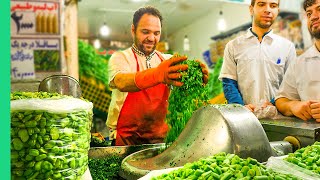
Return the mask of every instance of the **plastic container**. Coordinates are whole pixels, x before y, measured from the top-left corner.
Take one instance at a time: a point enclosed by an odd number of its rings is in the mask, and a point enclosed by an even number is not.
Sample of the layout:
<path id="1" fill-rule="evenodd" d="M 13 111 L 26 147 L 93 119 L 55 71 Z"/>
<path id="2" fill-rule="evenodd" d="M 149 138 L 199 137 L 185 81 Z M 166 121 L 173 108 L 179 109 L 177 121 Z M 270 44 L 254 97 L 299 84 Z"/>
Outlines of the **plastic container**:
<path id="1" fill-rule="evenodd" d="M 11 100 L 11 179 L 80 179 L 87 169 L 88 161 L 88 155 L 90 139 L 90 131 L 92 123 L 92 103 L 77 98 L 69 97 L 52 97 L 44 99 L 31 98 L 15 100 Z M 30 97 L 35 93 L 29 93 Z"/>

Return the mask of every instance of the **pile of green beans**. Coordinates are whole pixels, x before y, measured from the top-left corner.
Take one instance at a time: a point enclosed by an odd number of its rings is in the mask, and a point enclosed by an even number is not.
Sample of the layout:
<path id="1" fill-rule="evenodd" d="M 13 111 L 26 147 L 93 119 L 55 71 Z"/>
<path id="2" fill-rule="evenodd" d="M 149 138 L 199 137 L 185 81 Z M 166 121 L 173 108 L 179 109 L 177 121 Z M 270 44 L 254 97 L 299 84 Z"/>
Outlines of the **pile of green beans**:
<path id="1" fill-rule="evenodd" d="M 289 162 L 290 162 L 299 166 L 306 169 L 310 170 L 315 173 L 318 174 L 320 174 L 320 142 L 315 142 L 314 144 L 297 150 L 293 153 L 289 153 L 287 158 L 284 159 Z"/>
<path id="2" fill-rule="evenodd" d="M 54 113 L 44 110 L 11 110 L 11 179 L 80 179 L 86 170 L 88 163 L 88 155 L 90 139 L 90 133 L 92 117 L 92 111 L 84 110 L 78 110 L 74 112 L 66 113 Z M 11 96 L 14 99 L 43 98 L 55 98 L 64 97 L 56 94 L 44 93 L 22 93 L 12 93 Z"/>
<path id="3" fill-rule="evenodd" d="M 277 173 L 270 170 L 267 170 L 265 166 L 256 160 L 252 158 L 243 159 L 238 156 L 234 154 L 229 154 L 222 152 L 210 157 L 199 159 L 201 160 L 191 163 L 187 163 L 181 168 L 159 176 L 157 177 L 153 177 L 152 180 L 184 180 L 182 179 L 191 180 L 236 180 L 234 179 L 243 180 L 248 180 L 252 179 L 257 180 L 299 180 L 291 175 L 286 175 Z"/>

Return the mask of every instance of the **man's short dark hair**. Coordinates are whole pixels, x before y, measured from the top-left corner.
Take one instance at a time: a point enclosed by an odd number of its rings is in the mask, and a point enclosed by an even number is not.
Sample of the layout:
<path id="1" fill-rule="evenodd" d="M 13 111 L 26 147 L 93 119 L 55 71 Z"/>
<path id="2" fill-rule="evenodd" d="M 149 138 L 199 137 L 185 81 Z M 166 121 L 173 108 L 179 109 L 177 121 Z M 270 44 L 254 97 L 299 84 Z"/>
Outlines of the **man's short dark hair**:
<path id="1" fill-rule="evenodd" d="M 306 9 L 316 3 L 316 0 L 304 0 L 303 5 L 304 10 L 306 11 Z"/>
<path id="2" fill-rule="evenodd" d="M 143 7 L 139 9 L 134 13 L 133 18 L 133 24 L 135 28 L 135 32 L 136 31 L 136 27 L 137 27 L 140 20 L 143 15 L 146 14 L 152 15 L 157 17 L 161 20 L 160 21 L 162 27 L 162 21 L 163 19 L 161 14 L 160 11 L 152 6 L 147 6 Z"/>
<path id="3" fill-rule="evenodd" d="M 256 1 L 257 0 L 251 0 L 251 6 L 254 6 Z M 277 1 L 280 3 L 280 0 Z"/>
<path id="4" fill-rule="evenodd" d="M 255 2 L 255 0 L 251 0 L 251 6 L 254 6 Z"/>

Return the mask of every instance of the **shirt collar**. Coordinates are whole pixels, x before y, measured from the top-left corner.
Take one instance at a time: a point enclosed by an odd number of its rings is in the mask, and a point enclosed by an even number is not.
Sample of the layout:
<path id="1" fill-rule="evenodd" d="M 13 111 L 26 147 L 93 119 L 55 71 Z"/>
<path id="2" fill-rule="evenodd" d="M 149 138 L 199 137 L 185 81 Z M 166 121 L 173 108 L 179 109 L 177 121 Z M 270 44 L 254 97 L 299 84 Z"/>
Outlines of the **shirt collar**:
<path id="1" fill-rule="evenodd" d="M 310 48 L 307 53 L 306 58 L 311 58 L 320 57 L 320 53 L 315 44 L 311 47 Z"/>
<path id="2" fill-rule="evenodd" d="M 247 31 L 246 35 L 245 36 L 246 38 L 257 37 L 258 37 L 257 34 L 252 31 L 252 27 L 250 27 Z M 271 37 L 269 38 L 273 39 L 273 34 L 274 36 L 273 30 L 271 30 L 267 32 L 263 35 L 263 39 L 265 37 Z"/>
<path id="3" fill-rule="evenodd" d="M 154 51 L 148 56 L 147 56 L 142 52 L 139 50 L 138 49 L 136 45 L 134 43 L 132 46 L 133 51 L 140 56 L 144 57 L 148 58 L 147 59 L 152 57 L 155 53 L 155 51 Z"/>

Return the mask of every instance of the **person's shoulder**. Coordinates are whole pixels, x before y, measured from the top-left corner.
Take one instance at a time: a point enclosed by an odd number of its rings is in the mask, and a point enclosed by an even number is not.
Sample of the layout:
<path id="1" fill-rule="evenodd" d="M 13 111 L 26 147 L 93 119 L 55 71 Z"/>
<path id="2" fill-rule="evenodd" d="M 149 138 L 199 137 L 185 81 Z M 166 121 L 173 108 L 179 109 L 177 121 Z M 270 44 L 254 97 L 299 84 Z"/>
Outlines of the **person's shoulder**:
<path id="1" fill-rule="evenodd" d="M 238 45 L 247 41 L 245 41 L 246 35 L 247 34 L 242 34 L 240 35 L 239 35 L 231 39 L 227 44 L 232 45 Z"/>
<path id="2" fill-rule="evenodd" d="M 131 52 L 131 48 L 128 48 L 124 50 L 119 50 L 114 52 L 111 57 L 117 57 L 122 56 L 122 57 L 130 54 Z"/>
<path id="3" fill-rule="evenodd" d="M 174 55 L 170 54 L 163 53 L 157 50 L 155 50 L 156 53 L 162 56 L 165 60 L 169 59 Z"/>
<path id="4" fill-rule="evenodd" d="M 300 62 L 306 59 L 310 58 L 315 57 L 317 52 L 318 52 L 314 44 L 313 46 L 309 47 L 306 51 L 299 56 L 297 57 L 297 61 Z"/>
<path id="5" fill-rule="evenodd" d="M 272 36 L 283 44 L 290 46 L 293 46 L 294 48 L 294 43 L 288 39 L 284 37 L 277 34 L 273 34 Z"/>

